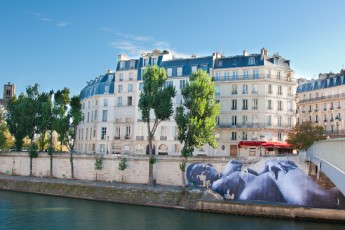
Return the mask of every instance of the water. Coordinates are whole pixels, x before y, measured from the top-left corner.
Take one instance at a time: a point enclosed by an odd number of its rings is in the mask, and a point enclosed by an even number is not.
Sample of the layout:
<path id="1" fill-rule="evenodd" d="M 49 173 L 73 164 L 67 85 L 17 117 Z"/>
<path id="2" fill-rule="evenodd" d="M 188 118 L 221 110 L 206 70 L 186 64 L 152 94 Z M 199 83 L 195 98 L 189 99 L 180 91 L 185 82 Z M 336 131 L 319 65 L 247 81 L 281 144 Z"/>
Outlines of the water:
<path id="1" fill-rule="evenodd" d="M 261 229 L 311 229 L 315 230 L 320 229 L 344 229 L 344 225 L 334 224 L 328 224 L 304 222 L 248 217 L 192 212 L 170 209 L 157 208 L 100 202 L 56 197 L 22 193 L 0 191 L 0 229 L 61 229 L 65 230 L 72 229 L 94 229 L 98 230 L 107 229 L 138 229 L 142 230 L 147 229 L 158 229 L 162 230 L 167 229 L 206 229 L 210 230 L 217 229 L 248 229 L 252 230 Z"/>

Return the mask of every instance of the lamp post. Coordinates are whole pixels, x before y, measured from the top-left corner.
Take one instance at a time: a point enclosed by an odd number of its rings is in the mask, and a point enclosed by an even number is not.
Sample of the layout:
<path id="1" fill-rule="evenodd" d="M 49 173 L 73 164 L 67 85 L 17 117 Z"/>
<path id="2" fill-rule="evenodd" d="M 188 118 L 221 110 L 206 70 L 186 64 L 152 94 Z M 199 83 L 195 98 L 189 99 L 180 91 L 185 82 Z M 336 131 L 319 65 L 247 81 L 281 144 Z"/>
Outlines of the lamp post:
<path id="1" fill-rule="evenodd" d="M 108 148 L 109 136 L 107 136 L 107 155 L 108 153 Z"/>

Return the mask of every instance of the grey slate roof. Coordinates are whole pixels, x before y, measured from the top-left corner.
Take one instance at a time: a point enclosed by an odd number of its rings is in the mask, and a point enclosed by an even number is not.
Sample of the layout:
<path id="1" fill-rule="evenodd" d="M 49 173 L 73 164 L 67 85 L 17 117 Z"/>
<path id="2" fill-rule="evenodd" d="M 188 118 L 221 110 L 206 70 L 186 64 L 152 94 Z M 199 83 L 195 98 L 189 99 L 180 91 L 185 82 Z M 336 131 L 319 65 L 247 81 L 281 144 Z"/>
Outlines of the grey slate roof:
<path id="1" fill-rule="evenodd" d="M 86 84 L 88 85 L 82 89 L 80 95 L 81 100 L 91 97 L 95 95 L 108 94 L 112 94 L 114 93 L 115 75 L 114 73 L 109 73 L 100 76 L 95 79 L 96 80 L 92 80 Z"/>

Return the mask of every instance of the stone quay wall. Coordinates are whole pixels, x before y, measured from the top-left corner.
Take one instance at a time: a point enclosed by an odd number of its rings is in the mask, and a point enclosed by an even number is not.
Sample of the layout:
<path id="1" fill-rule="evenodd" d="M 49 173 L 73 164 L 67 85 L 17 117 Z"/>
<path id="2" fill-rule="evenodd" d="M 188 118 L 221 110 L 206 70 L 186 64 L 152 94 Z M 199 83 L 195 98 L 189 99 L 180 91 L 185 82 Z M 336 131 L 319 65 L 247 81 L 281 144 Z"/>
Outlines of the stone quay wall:
<path id="1" fill-rule="evenodd" d="M 149 160 L 148 156 L 142 155 L 125 155 L 107 154 L 103 155 L 103 168 L 100 170 L 95 170 L 95 165 L 96 155 L 86 154 L 74 154 L 74 175 L 75 179 L 92 181 L 96 180 L 96 172 L 98 181 L 115 182 L 121 182 L 137 184 L 146 184 L 148 181 L 148 174 Z M 183 158 L 176 156 L 156 156 L 157 161 L 154 165 L 153 175 L 158 184 L 165 185 L 182 186 L 182 173 L 179 168 L 179 164 L 181 163 Z M 30 159 L 26 152 L 15 153 L 15 152 L 0 153 L 0 173 L 11 175 L 29 176 L 30 172 Z M 57 153 L 53 155 L 53 178 L 71 179 L 70 154 Z M 50 177 L 50 157 L 46 152 L 41 152 L 38 157 L 33 159 L 32 175 L 36 177 Z M 210 163 L 220 172 L 223 170 L 230 159 L 229 157 L 193 157 L 188 159 L 188 164 L 199 162 L 205 162 Z M 127 157 L 127 168 L 123 171 L 119 170 L 119 162 L 123 157 Z"/>

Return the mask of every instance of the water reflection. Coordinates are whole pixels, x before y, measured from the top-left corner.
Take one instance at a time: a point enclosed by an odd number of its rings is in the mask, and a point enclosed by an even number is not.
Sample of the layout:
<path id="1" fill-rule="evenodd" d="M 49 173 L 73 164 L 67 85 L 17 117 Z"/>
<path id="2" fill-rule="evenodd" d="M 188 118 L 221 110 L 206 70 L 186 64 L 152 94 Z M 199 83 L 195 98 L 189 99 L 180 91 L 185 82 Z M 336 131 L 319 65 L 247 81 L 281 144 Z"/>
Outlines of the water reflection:
<path id="1" fill-rule="evenodd" d="M 343 229 L 343 225 L 331 224 L 311 223 L 248 217 L 192 212 L 179 210 L 156 208 L 91 201 L 64 198 L 12 192 L 0 191 L 0 229 L 97 229 L 95 230 L 107 229 L 206 229 L 210 230 L 215 229 L 249 229 L 253 230 L 258 229 L 311 229 L 315 230 L 320 229 Z"/>

